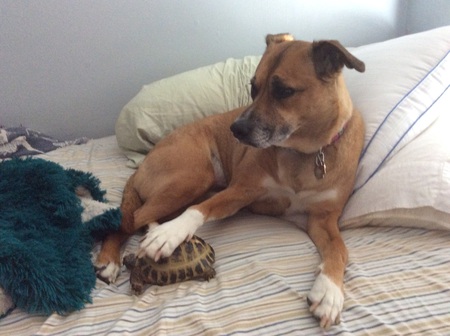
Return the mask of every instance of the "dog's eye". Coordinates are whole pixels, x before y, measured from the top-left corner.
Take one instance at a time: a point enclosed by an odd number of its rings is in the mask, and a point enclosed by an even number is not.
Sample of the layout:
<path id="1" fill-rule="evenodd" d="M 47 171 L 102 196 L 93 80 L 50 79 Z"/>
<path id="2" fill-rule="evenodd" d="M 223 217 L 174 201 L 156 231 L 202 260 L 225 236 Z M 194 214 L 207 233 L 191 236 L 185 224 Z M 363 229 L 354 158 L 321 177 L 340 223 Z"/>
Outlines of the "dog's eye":
<path id="1" fill-rule="evenodd" d="M 275 75 L 272 79 L 272 94 L 275 99 L 285 99 L 290 97 L 295 94 L 297 90 L 286 84 L 279 76 Z"/>
<path id="2" fill-rule="evenodd" d="M 252 100 L 254 100 L 258 93 L 258 90 L 255 84 L 255 77 L 253 77 L 250 82 L 250 84 L 251 88 L 250 93 Z"/>
<path id="3" fill-rule="evenodd" d="M 251 92 L 250 92 L 252 100 L 254 100 L 258 93 L 258 89 L 256 87 L 254 83 L 251 83 Z"/>
<path id="4" fill-rule="evenodd" d="M 297 91 L 294 89 L 289 87 L 279 86 L 274 86 L 273 93 L 276 99 L 285 99 L 293 95 Z"/>

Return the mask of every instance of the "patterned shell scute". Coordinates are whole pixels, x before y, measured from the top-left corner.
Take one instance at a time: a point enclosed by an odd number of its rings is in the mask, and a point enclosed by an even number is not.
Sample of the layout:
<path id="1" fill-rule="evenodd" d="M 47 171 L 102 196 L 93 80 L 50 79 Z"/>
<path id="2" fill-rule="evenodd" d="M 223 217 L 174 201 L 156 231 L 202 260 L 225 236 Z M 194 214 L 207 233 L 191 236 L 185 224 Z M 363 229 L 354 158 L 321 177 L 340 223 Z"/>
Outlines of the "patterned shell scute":
<path id="1" fill-rule="evenodd" d="M 124 265 L 130 270 L 130 281 L 133 292 L 138 295 L 142 293 L 146 285 L 157 285 L 161 286 L 191 280 L 208 280 L 214 277 L 216 273 L 213 267 L 215 260 L 215 253 L 213 248 L 200 237 L 194 236 L 191 240 L 182 243 L 174 251 L 170 257 L 160 259 L 157 263 L 149 257 L 136 258 L 134 254 L 126 255 L 123 260 Z"/>

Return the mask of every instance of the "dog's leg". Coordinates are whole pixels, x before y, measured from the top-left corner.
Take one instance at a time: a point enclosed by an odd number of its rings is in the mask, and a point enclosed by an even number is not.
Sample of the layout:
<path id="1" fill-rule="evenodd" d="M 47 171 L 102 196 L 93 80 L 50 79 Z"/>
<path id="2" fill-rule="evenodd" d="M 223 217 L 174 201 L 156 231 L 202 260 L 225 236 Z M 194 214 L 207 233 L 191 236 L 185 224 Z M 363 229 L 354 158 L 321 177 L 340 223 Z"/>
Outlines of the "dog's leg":
<path id="1" fill-rule="evenodd" d="M 202 203 L 189 207 L 186 211 L 176 218 L 150 230 L 141 244 L 140 249 L 139 256 L 147 255 L 157 261 L 162 257 L 169 257 L 178 245 L 184 241 L 191 239 L 198 228 L 208 221 L 225 218 L 235 213 L 250 204 L 265 192 L 265 188 L 244 188 L 238 185 L 234 185 L 216 194 Z"/>
<path id="2" fill-rule="evenodd" d="M 201 196 L 211 187 L 214 182 L 214 174 L 213 170 L 208 168 L 196 170 L 195 167 L 190 168 L 185 165 L 180 172 L 174 174 L 174 169 L 167 168 L 167 175 L 159 175 L 158 179 L 152 179 L 145 191 L 145 202 L 143 203 L 140 196 L 136 190 L 136 178 L 137 173 L 130 178 L 125 187 L 121 206 L 122 216 L 122 220 L 119 232 L 111 234 L 104 240 L 101 251 L 96 262 L 97 276 L 106 282 L 114 282 L 120 272 L 120 247 L 127 239 L 132 234 L 139 229 L 147 225 L 151 228 L 155 226 L 160 219 L 169 216 L 190 204 L 193 200 Z M 198 166 L 201 159 L 192 161 Z M 205 161 L 207 166 L 208 161 Z"/>
<path id="3" fill-rule="evenodd" d="M 308 302 L 310 305 L 310 310 L 320 321 L 321 328 L 328 328 L 333 324 L 339 324 L 344 301 L 343 286 L 344 273 L 348 258 L 348 252 L 340 234 L 337 222 L 340 213 L 310 214 L 308 224 L 308 233 L 318 250 L 321 257 L 322 261 L 317 270 L 315 282 L 308 296 Z"/>
<path id="4" fill-rule="evenodd" d="M 114 282 L 120 273 L 120 253 L 121 245 L 128 239 L 129 235 L 122 232 L 115 232 L 108 235 L 104 240 L 102 244 L 101 250 L 98 256 L 94 266 L 95 266 L 96 274 L 99 279 L 109 284 Z"/>
<path id="5" fill-rule="evenodd" d="M 95 266 L 97 277 L 107 283 L 110 283 L 115 281 L 120 272 L 120 249 L 122 244 L 126 241 L 133 230 L 132 228 L 134 224 L 133 212 L 143 204 L 133 186 L 135 173 L 128 180 L 124 188 L 123 196 L 121 206 L 122 217 L 121 224 L 119 231 L 109 234 L 104 240 L 99 254 L 95 263 Z"/>

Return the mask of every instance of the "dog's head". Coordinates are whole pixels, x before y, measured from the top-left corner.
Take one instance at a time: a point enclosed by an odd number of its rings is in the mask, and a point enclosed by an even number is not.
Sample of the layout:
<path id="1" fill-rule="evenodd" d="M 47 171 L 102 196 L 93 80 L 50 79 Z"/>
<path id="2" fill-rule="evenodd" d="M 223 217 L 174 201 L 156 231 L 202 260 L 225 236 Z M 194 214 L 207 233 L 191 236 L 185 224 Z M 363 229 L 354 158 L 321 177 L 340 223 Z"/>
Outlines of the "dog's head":
<path id="1" fill-rule="evenodd" d="M 341 71 L 344 66 L 362 72 L 366 69 L 363 63 L 347 51 L 339 42 L 329 40 L 310 43 L 301 41 L 295 41 L 290 34 L 280 34 L 266 36 L 267 48 L 261 60 L 251 81 L 251 94 L 253 102 L 231 126 L 231 130 L 236 138 L 241 142 L 255 147 L 263 148 L 274 146 L 293 148 L 302 152 L 311 153 L 330 143 L 333 138 L 351 117 L 353 109 L 352 103 L 345 85 Z"/>

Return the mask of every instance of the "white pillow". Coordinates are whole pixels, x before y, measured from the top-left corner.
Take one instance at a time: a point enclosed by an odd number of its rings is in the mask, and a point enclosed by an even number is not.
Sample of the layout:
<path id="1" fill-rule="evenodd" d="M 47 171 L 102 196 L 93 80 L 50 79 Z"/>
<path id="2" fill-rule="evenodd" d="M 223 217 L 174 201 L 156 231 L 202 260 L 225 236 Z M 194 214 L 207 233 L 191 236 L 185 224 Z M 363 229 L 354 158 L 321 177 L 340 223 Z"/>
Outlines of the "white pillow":
<path id="1" fill-rule="evenodd" d="M 141 90 L 122 110 L 116 123 L 116 136 L 119 145 L 130 160 L 129 165 L 136 168 L 147 153 L 159 140 L 177 127 L 212 114 L 228 111 L 250 103 L 250 80 L 261 57 L 257 57 L 246 57 L 240 60 L 232 59 L 209 66 L 203 67 L 164 79 L 145 86 Z"/>
<path id="2" fill-rule="evenodd" d="M 386 161 L 366 184 L 354 193 L 348 202 L 341 219 L 341 228 L 351 228 L 366 225 L 405 226 L 422 228 L 450 230 L 450 114 L 448 110 L 450 105 L 450 91 L 445 95 L 445 99 L 441 98 L 434 106 L 442 111 L 447 110 L 447 114 L 443 112 L 433 124 Z"/>
<path id="3" fill-rule="evenodd" d="M 429 108 L 443 95 L 450 84 L 450 58 L 448 54 L 450 47 L 450 27 L 443 28 L 357 48 L 351 50 L 354 55 L 364 61 L 366 65 L 366 71 L 362 76 L 354 71 L 345 70 L 345 78 L 354 103 L 362 112 L 366 125 L 366 143 L 362 155 L 355 189 L 361 188 L 387 158 L 391 157 L 431 124 L 435 120 L 442 110 Z"/>
<path id="4" fill-rule="evenodd" d="M 450 197 L 448 160 L 449 154 L 446 144 L 450 143 L 444 125 L 448 125 L 448 120 L 441 118 L 431 127 L 434 121 L 448 109 L 450 97 L 448 90 L 450 83 L 450 26 L 365 46 L 350 49 L 352 53 L 366 63 L 366 72 L 362 74 L 352 70 L 345 70 L 344 75 L 355 106 L 362 112 L 366 125 L 365 145 L 357 175 L 355 191 L 348 203 L 341 218 L 341 227 L 355 227 L 369 224 L 378 225 L 389 222 L 402 225 L 450 229 Z M 133 100 L 123 108 L 116 125 L 116 133 L 119 145 L 135 166 L 158 140 L 176 127 L 207 115 L 226 111 L 250 103 L 249 82 L 260 59 L 257 55 L 239 60 L 231 60 L 185 73 L 145 86 Z"/>
<path id="5" fill-rule="evenodd" d="M 448 131 L 442 125 L 449 125 L 449 119 L 441 118 L 435 126 L 428 130 L 430 126 L 439 116 L 449 112 L 450 100 L 450 27 L 441 28 L 388 41 L 356 48 L 351 51 L 366 63 L 366 71 L 361 77 L 350 71 L 345 72 L 346 81 L 355 105 L 359 108 L 363 115 L 366 126 L 366 140 L 359 167 L 353 196 L 350 199 L 341 219 L 341 227 L 364 225 L 370 222 L 374 224 L 375 215 L 379 218 L 398 216 L 404 225 L 423 227 L 426 222 L 430 220 L 427 207 L 448 215 L 445 221 L 440 218 L 438 227 L 450 229 L 450 201 L 449 174 L 445 171 L 450 155 Z M 417 137 L 427 129 L 427 136 Z M 414 216 L 412 211 L 404 211 L 408 209 L 415 209 Z M 389 212 L 385 217 L 383 211 Z M 409 216 L 407 221 L 405 215 Z"/>

